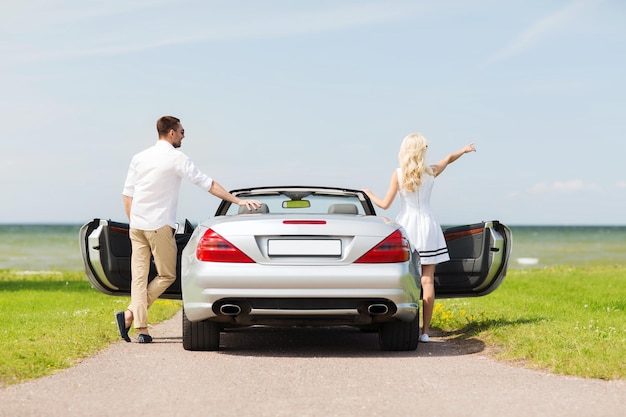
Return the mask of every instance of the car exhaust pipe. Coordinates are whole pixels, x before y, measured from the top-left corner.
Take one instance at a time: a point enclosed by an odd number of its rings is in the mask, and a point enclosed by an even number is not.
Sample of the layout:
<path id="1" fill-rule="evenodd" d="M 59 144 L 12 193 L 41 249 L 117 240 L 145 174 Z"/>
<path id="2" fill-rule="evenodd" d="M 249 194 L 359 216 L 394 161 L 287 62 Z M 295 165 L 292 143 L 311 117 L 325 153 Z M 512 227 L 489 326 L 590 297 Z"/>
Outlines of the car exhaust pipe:
<path id="1" fill-rule="evenodd" d="M 384 315 L 388 313 L 389 309 L 387 305 L 383 304 L 372 304 L 368 306 L 368 313 L 371 315 Z"/>
<path id="2" fill-rule="evenodd" d="M 220 313 L 224 315 L 231 316 L 235 316 L 241 313 L 241 307 L 235 304 L 225 304 L 220 307 Z"/>

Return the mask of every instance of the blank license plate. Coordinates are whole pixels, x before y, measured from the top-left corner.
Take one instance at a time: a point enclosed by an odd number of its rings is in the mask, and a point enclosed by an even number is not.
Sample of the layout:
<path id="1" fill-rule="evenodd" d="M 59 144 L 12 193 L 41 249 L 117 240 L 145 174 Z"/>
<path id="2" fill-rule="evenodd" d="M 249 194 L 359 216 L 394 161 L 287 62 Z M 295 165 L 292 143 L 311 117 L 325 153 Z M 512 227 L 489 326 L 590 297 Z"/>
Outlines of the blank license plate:
<path id="1" fill-rule="evenodd" d="M 289 240 L 279 239 L 270 239 L 268 242 L 268 255 L 297 256 L 341 256 L 341 240 L 337 239 L 317 240 L 297 240 L 293 239 Z"/>

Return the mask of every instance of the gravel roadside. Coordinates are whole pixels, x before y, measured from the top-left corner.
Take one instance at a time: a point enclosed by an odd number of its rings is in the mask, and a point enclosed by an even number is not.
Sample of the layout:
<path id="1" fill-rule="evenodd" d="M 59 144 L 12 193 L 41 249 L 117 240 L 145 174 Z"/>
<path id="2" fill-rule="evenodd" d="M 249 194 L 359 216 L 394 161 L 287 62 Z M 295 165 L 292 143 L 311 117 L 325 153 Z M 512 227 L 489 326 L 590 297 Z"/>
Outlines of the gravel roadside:
<path id="1" fill-rule="evenodd" d="M 181 314 L 153 328 L 155 342 L 148 345 L 120 342 L 72 368 L 41 379 L 0 389 L 0 416 L 144 416 L 362 416 L 510 416 L 626 416 L 626 381 L 606 381 L 557 376 L 543 372 L 520 368 L 493 360 L 484 353 L 484 347 L 479 340 L 467 340 L 461 344 L 442 338 L 434 338 L 432 343 L 420 344 L 416 352 L 380 352 L 376 334 L 344 328 L 243 329 L 223 334 L 221 352 L 189 352 L 182 349 L 181 334 Z"/>

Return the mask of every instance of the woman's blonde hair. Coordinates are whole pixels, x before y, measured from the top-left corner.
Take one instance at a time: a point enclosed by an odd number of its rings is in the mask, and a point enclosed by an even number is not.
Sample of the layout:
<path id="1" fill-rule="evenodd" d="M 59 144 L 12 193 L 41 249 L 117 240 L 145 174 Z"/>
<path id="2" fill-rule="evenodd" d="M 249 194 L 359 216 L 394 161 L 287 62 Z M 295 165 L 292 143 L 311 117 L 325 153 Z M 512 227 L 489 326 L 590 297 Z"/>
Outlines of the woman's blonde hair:
<path id="1" fill-rule="evenodd" d="M 421 186 L 423 174 L 433 175 L 433 170 L 425 163 L 425 156 L 427 148 L 427 141 L 420 133 L 414 133 L 408 135 L 403 139 L 398 156 L 402 177 L 400 188 L 409 191 L 415 191 Z"/>

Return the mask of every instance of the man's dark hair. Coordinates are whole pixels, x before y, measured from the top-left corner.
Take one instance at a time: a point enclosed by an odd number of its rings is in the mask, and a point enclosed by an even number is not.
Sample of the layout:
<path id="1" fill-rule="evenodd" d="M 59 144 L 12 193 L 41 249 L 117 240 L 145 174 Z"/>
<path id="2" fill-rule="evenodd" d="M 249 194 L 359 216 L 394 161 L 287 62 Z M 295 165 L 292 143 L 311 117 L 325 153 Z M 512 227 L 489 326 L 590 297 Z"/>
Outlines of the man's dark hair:
<path id="1" fill-rule="evenodd" d="M 176 130 L 180 123 L 180 119 L 172 116 L 163 116 L 158 120 L 156 125 L 159 137 L 166 136 L 170 130 Z"/>

